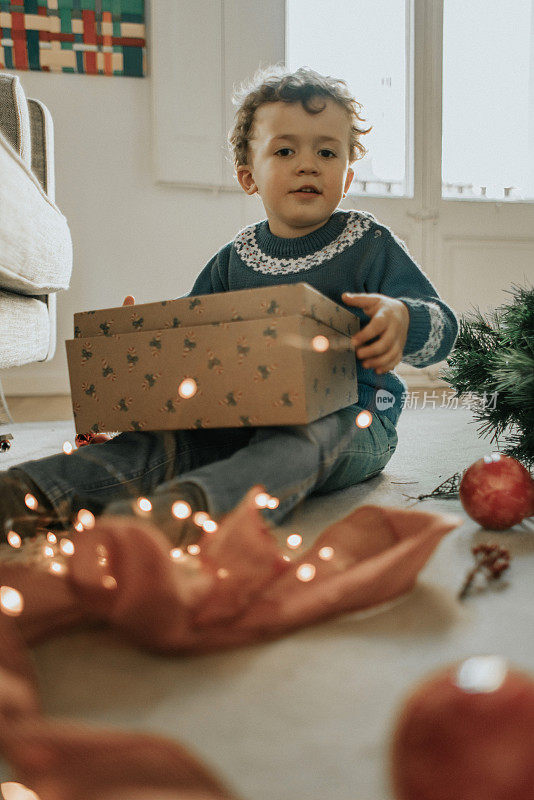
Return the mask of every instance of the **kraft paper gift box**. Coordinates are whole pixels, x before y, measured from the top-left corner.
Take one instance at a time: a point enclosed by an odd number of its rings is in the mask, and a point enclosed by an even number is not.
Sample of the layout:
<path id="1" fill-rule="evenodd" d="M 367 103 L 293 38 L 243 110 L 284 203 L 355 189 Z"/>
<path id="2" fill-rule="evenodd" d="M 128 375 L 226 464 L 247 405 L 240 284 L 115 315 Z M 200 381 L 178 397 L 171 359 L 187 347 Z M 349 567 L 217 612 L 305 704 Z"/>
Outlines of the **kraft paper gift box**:
<path id="1" fill-rule="evenodd" d="M 361 328 L 357 316 L 303 282 L 195 296 L 166 301 L 90 311 L 74 314 L 75 338 L 66 343 L 76 433 L 107 431 L 150 430 L 305 424 L 358 401 L 356 357 L 349 338 Z"/>

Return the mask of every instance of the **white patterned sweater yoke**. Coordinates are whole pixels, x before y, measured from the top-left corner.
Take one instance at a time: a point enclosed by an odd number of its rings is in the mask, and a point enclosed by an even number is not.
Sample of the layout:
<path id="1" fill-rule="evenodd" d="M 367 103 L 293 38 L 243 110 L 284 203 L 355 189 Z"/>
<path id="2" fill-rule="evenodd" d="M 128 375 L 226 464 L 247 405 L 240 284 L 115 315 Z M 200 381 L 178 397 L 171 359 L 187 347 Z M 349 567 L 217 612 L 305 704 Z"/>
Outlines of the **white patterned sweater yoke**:
<path id="1" fill-rule="evenodd" d="M 213 256 L 198 276 L 188 296 L 304 281 L 359 317 L 363 329 L 371 320 L 360 308 L 345 305 L 341 297 L 344 291 L 381 294 L 401 300 L 409 311 L 409 327 L 401 361 L 420 368 L 443 361 L 453 348 L 458 334 L 458 323 L 455 313 L 441 298 L 429 278 L 411 256 L 404 242 L 368 212 L 337 210 L 322 227 L 304 236 L 292 238 L 284 238 L 273 235 L 266 220 L 247 226 Z M 358 405 L 386 415 L 396 424 L 407 394 L 407 383 L 393 370 L 378 376 L 373 369 L 365 369 L 357 358 L 357 374 L 359 393 Z"/>
<path id="2" fill-rule="evenodd" d="M 284 258 L 278 258 L 262 251 L 256 240 L 256 231 L 257 225 L 248 226 L 239 232 L 233 242 L 235 249 L 242 261 L 256 271 L 272 275 L 284 275 L 297 272 L 304 272 L 320 265 L 348 249 L 371 228 L 371 215 L 365 215 L 350 211 L 345 226 L 339 235 L 331 242 L 321 249 L 306 255 Z"/>

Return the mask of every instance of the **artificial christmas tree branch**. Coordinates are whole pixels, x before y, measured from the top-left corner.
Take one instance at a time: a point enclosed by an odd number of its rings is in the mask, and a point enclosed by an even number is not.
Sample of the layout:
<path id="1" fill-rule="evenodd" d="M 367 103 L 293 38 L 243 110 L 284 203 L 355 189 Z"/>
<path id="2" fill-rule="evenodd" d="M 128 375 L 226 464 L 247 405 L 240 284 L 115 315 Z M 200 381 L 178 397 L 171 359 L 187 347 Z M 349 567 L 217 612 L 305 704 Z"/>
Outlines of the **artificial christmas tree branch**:
<path id="1" fill-rule="evenodd" d="M 448 368 L 438 375 L 456 390 L 456 397 L 469 392 L 476 397 L 472 407 L 475 418 L 483 424 L 477 430 L 485 436 L 494 431 L 491 442 L 496 441 L 500 451 L 518 460 L 528 469 L 534 468 L 534 289 L 515 285 L 508 293 L 513 295 L 513 301 L 487 313 L 486 320 L 477 307 L 472 315 L 464 315 L 460 320 L 459 332 L 454 348 L 447 361 Z M 497 397 L 494 404 L 485 402 L 491 396 Z M 499 437 L 504 437 L 503 446 L 499 444 Z"/>

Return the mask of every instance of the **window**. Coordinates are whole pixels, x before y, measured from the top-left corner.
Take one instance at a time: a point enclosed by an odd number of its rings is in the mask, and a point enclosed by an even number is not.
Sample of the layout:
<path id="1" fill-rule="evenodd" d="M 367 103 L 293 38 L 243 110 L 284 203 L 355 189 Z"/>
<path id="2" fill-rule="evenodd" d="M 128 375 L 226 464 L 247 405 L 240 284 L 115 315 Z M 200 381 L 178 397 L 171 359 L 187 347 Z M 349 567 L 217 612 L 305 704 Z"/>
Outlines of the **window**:
<path id="1" fill-rule="evenodd" d="M 307 66 L 321 73 L 344 79 L 362 108 L 359 113 L 364 118 L 363 127 L 375 126 L 371 132 L 360 138 L 368 153 L 354 164 L 355 176 L 348 194 L 365 194 L 375 196 L 412 196 L 412 178 L 408 166 L 411 162 L 411 153 L 407 143 L 412 141 L 411 82 L 412 78 L 410 0 L 337 0 L 327 4 L 322 0 L 286 0 L 286 65 L 293 70 Z"/>
<path id="2" fill-rule="evenodd" d="M 499 0 L 445 0 L 443 22 L 443 85 L 442 192 L 444 199 L 453 197 L 507 200 L 534 199 L 534 24 L 532 0 L 516 0 L 505 5 Z"/>
<path id="3" fill-rule="evenodd" d="M 443 0 L 442 151 L 441 197 L 445 199 L 534 200 L 534 0 L 516 0 L 508 5 L 499 0 Z M 286 0 L 286 63 L 292 70 L 305 65 L 320 72 L 345 79 L 362 108 L 366 126 L 375 126 L 361 141 L 369 152 L 355 164 L 355 177 L 349 193 L 383 197 L 412 197 L 413 87 L 412 31 L 413 7 L 411 0 L 307 0 Z M 427 104 L 427 95 L 418 98 L 420 103 Z M 423 116 L 432 112 L 424 106 Z"/>

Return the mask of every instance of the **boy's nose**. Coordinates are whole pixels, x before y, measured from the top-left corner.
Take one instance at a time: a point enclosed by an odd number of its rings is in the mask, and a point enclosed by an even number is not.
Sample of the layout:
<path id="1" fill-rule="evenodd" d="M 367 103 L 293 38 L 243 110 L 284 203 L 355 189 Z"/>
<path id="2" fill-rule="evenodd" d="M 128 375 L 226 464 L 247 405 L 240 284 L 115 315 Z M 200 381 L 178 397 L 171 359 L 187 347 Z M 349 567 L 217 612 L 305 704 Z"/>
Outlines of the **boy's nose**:
<path id="1" fill-rule="evenodd" d="M 318 166 L 316 162 L 315 162 L 313 158 L 303 158 L 300 162 L 296 172 L 301 173 L 306 173 L 311 172 L 315 173 L 318 172 Z"/>
<path id="2" fill-rule="evenodd" d="M 318 172 L 319 168 L 318 156 L 311 150 L 307 149 L 303 149 L 300 154 L 300 157 L 296 160 L 297 170 L 298 173 Z"/>

